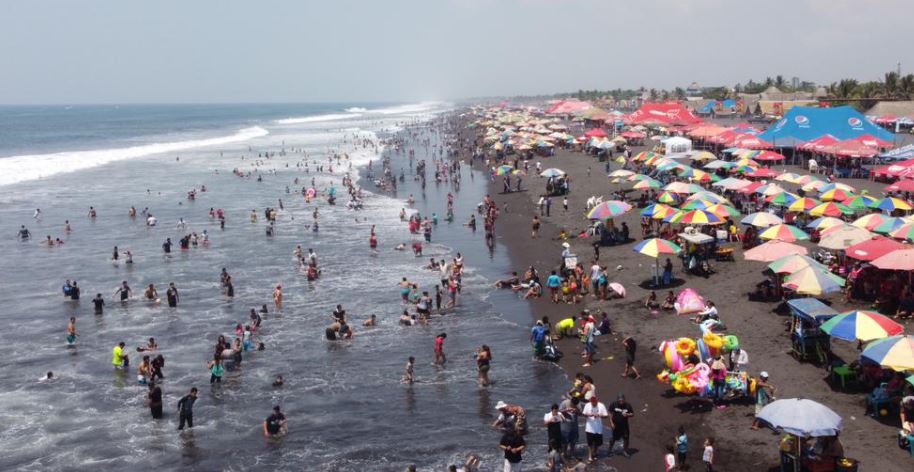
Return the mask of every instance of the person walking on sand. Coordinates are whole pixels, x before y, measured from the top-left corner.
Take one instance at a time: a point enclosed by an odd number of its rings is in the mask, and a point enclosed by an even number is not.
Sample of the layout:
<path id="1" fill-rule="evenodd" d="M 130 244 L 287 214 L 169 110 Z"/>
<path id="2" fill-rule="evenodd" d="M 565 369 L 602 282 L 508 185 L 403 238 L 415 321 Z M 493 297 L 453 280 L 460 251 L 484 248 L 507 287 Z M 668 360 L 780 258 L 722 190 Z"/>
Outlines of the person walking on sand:
<path id="1" fill-rule="evenodd" d="M 585 418 L 585 431 L 587 439 L 588 455 L 588 463 L 594 463 L 597 457 L 599 448 L 603 442 L 603 419 L 608 416 L 608 412 L 604 404 L 599 402 L 597 396 L 592 396 L 587 404 L 583 407 L 582 414 Z"/>
<path id="2" fill-rule="evenodd" d="M 541 222 L 538 216 L 534 214 L 532 221 L 532 229 L 531 238 L 533 239 L 537 239 L 541 224 Z"/>
<path id="3" fill-rule="evenodd" d="M 439 366 L 443 366 L 446 361 L 446 357 L 443 349 L 445 338 L 446 340 L 447 334 L 445 333 L 441 333 L 436 336 L 435 340 L 434 351 L 434 365 Z"/>
<path id="4" fill-rule="evenodd" d="M 713 448 L 714 441 L 714 437 L 708 437 L 704 442 L 704 447 L 702 459 L 703 463 L 704 463 L 706 472 L 713 472 L 714 456 L 714 446 Z"/>
<path id="5" fill-rule="evenodd" d="M 762 371 L 756 385 L 756 393 L 755 418 L 751 427 L 752 430 L 759 430 L 759 422 L 758 415 L 763 408 L 774 399 L 776 389 L 769 381 L 769 376 L 767 372 Z"/>
<path id="6" fill-rule="evenodd" d="M 624 377 L 630 377 L 633 373 L 636 379 L 640 379 L 642 377 L 634 365 L 637 345 L 635 340 L 630 335 L 624 339 L 622 343 L 625 350 L 626 358 L 624 371 L 621 376 Z"/>
<path id="7" fill-rule="evenodd" d="M 633 408 L 625 399 L 625 396 L 620 393 L 615 401 L 611 404 L 609 409 L 611 413 L 612 443 L 609 449 L 611 453 L 615 445 L 620 439 L 622 442 L 622 455 L 629 458 L 630 435 L 629 418 L 634 417 Z"/>

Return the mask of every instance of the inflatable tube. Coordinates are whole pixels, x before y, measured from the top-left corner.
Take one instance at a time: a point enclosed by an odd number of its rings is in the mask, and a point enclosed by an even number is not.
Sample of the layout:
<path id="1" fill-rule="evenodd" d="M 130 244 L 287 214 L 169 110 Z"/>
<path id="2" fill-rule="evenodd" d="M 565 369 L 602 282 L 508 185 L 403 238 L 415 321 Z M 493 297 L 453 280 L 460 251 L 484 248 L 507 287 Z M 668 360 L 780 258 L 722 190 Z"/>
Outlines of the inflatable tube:
<path id="1" fill-rule="evenodd" d="M 724 341 L 722 337 L 716 334 L 711 333 L 707 333 L 703 338 L 708 350 L 711 357 L 717 357 L 721 352 L 724 346 Z"/>
<path id="2" fill-rule="evenodd" d="M 710 358 L 710 353 L 706 344 L 702 339 L 698 339 L 696 344 L 697 346 L 697 350 L 699 354 L 701 360 L 704 361 Z"/>
<path id="3" fill-rule="evenodd" d="M 678 354 L 682 357 L 686 357 L 693 353 L 696 349 L 696 345 L 695 341 L 689 338 L 684 337 L 679 339 L 676 343 L 676 350 Z"/>
<path id="4" fill-rule="evenodd" d="M 726 352 L 730 352 L 734 350 L 739 348 L 739 341 L 736 335 L 728 335 L 724 337 L 724 349 Z"/>

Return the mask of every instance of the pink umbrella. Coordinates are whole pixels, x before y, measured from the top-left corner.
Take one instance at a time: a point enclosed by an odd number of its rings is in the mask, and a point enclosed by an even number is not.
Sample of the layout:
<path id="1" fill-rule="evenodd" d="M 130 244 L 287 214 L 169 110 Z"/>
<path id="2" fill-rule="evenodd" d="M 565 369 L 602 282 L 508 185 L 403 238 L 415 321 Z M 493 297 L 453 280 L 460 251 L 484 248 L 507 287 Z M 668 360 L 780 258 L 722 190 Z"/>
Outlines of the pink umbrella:
<path id="1" fill-rule="evenodd" d="M 608 285 L 611 290 L 612 290 L 621 297 L 624 298 L 626 295 L 626 290 L 621 284 L 614 282 Z"/>

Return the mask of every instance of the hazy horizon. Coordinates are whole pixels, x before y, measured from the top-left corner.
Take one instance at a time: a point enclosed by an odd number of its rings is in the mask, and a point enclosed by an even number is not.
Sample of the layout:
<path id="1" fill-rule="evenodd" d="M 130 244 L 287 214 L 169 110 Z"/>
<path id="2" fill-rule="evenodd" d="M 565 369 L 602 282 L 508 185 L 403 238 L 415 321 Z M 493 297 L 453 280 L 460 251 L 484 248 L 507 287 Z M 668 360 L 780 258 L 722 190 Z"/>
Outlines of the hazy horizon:
<path id="1" fill-rule="evenodd" d="M 707 86 L 726 86 L 777 75 L 825 84 L 847 77 L 875 81 L 901 61 L 902 73 L 908 73 L 914 65 L 904 62 L 907 29 L 914 18 L 914 10 L 903 0 L 848 1 L 776 0 L 760 5 L 713 0 L 686 2 L 650 0 L 634 4 L 592 0 L 466 0 L 361 2 L 353 1 L 320 2 L 281 0 L 262 4 L 237 0 L 185 2 L 166 0 L 152 4 L 102 0 L 91 2 L 49 0 L 0 4 L 0 49 L 7 66 L 0 80 L 0 105 L 343 103 L 394 103 L 524 95 L 547 95 L 590 89 L 685 87 L 694 81 Z"/>

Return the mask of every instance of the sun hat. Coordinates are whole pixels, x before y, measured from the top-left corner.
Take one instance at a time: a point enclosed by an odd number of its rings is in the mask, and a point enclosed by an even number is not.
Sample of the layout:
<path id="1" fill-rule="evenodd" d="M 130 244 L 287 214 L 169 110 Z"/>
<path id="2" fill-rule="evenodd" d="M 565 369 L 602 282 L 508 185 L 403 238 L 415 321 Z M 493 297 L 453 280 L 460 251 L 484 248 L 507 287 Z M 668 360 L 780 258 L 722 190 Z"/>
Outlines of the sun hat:
<path id="1" fill-rule="evenodd" d="M 768 378 L 769 376 L 769 375 L 766 371 L 762 371 L 761 373 L 760 371 L 760 377 L 763 378 Z"/>
<path id="2" fill-rule="evenodd" d="M 504 402 L 500 400 L 501 401 L 498 401 L 495 407 L 496 410 L 500 410 L 507 407 L 508 405 Z"/>

